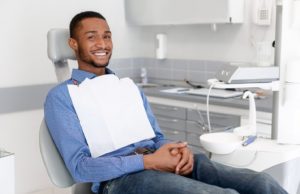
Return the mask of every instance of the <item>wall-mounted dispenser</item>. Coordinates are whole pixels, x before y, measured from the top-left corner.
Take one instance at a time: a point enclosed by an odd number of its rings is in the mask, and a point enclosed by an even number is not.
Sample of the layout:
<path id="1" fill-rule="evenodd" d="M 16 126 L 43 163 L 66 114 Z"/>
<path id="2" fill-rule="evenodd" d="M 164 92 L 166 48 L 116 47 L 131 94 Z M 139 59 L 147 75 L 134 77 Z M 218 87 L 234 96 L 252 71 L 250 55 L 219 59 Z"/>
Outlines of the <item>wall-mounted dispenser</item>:
<path id="1" fill-rule="evenodd" d="M 164 59 L 166 58 L 167 48 L 167 38 L 166 34 L 157 34 L 156 37 L 158 41 L 158 48 L 156 50 L 156 58 L 159 59 Z"/>

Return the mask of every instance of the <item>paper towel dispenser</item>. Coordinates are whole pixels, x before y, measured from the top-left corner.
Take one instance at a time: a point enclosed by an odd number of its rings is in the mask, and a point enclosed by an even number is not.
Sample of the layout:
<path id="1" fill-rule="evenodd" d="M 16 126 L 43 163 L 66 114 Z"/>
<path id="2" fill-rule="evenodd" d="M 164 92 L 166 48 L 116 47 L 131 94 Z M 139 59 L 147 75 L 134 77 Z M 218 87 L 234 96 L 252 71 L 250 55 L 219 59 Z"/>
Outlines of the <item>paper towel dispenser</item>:
<path id="1" fill-rule="evenodd" d="M 208 24 L 231 23 L 242 23 L 244 18 L 244 0 L 125 0 L 125 9 L 126 17 L 127 21 L 131 24 L 140 25 L 169 25 L 192 24 Z"/>

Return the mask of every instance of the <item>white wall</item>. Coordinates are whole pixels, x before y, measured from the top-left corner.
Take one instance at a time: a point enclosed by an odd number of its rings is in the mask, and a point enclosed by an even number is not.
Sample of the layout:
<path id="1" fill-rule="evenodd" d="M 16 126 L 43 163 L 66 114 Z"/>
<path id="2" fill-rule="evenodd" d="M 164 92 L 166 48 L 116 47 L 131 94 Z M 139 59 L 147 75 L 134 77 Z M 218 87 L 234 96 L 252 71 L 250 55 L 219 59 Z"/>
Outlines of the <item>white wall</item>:
<path id="1" fill-rule="evenodd" d="M 272 42 L 275 38 L 275 0 L 273 0 L 272 25 L 268 26 L 259 26 L 252 23 L 253 7 L 253 0 L 245 0 L 245 18 L 244 23 L 240 25 L 239 24 L 229 25 L 231 24 L 217 26 L 218 30 L 215 32 L 211 31 L 210 25 L 186 25 L 178 26 L 156 27 L 143 27 L 131 26 L 132 30 L 139 33 L 135 39 L 142 42 L 134 42 L 134 49 L 138 56 L 151 57 L 155 57 L 155 49 L 157 45 L 155 37 L 157 33 L 167 33 L 168 42 L 167 47 L 168 47 L 167 56 L 169 58 L 192 59 L 215 60 L 251 62 L 255 62 L 256 53 L 255 52 L 255 42 L 266 41 Z"/>
<path id="2" fill-rule="evenodd" d="M 68 28 L 69 22 L 73 15 L 80 11 L 87 10 L 95 10 L 101 12 L 108 20 L 113 32 L 114 41 L 119 43 L 115 45 L 114 57 L 124 57 L 130 54 L 130 45 L 128 39 L 128 31 L 125 25 L 123 0 L 91 0 L 87 1 L 77 0 L 53 0 L 49 1 L 31 0 L 0 0 L 0 21 L 1 25 L 0 38 L 0 51 L 1 55 L 0 70 L 0 76 L 1 78 L 0 87 L 7 87 L 23 85 L 28 85 L 40 83 L 56 82 L 53 67 L 47 57 L 46 48 L 46 33 L 51 28 Z M 119 45 L 125 45 L 123 48 Z"/>

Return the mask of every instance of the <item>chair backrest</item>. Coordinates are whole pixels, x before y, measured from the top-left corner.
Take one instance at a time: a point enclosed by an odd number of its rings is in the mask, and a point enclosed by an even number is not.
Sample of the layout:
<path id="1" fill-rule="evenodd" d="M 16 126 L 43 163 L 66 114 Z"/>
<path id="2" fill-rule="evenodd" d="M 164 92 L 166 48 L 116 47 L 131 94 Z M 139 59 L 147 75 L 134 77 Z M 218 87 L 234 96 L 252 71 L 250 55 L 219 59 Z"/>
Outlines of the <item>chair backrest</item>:
<path id="1" fill-rule="evenodd" d="M 44 120 L 43 118 L 43 120 L 40 127 L 39 138 L 39 143 L 41 155 L 49 177 L 53 184 L 57 186 L 58 187 L 64 188 L 73 186 L 72 189 L 72 194 L 93 194 L 91 190 L 92 183 L 75 183 L 70 174 L 64 163 L 64 162 L 59 153 L 54 143 L 50 134 L 47 126 Z"/>
<path id="2" fill-rule="evenodd" d="M 75 183 L 71 176 L 62 159 L 54 143 L 50 134 L 47 126 L 44 119 L 41 124 L 39 138 L 41 155 L 49 176 L 53 184 L 59 187 L 69 187 L 73 185 L 72 190 L 72 194 L 92 194 L 91 189 L 91 183 Z M 74 53 L 72 49 L 68 46 L 69 33 L 68 29 L 60 29 L 56 28 L 54 29 L 50 29 L 47 34 L 47 50 L 49 59 L 52 61 L 55 67 L 56 75 L 59 82 L 63 81 L 70 78 L 70 73 L 68 64 L 68 60 L 75 60 L 76 58 Z"/>
<path id="3" fill-rule="evenodd" d="M 50 29 L 47 34 L 47 50 L 49 59 L 54 63 L 55 67 L 56 75 L 59 82 L 64 81 L 64 80 L 69 78 L 70 76 L 70 72 L 68 64 L 68 60 L 75 60 L 76 58 L 74 53 L 72 49 L 68 46 L 69 33 L 68 29 L 64 29 L 56 28 L 54 29 Z"/>
<path id="4" fill-rule="evenodd" d="M 50 134 L 47 126 L 44 120 L 43 120 L 40 127 L 39 138 L 39 142 L 40 150 L 44 164 L 47 170 L 49 177 L 54 185 L 58 186 L 63 188 L 72 186 L 75 183 L 65 165 L 63 160 L 60 155 L 54 143 Z"/>

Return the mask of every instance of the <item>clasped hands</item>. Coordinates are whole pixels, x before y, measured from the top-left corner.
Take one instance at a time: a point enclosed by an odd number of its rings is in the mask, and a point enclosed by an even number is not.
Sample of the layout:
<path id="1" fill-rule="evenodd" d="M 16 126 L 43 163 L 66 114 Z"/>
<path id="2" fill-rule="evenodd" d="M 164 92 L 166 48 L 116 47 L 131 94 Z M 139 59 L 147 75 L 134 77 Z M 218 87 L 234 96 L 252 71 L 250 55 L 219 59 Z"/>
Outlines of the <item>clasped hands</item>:
<path id="1" fill-rule="evenodd" d="M 169 143 L 164 145 L 157 150 L 152 154 L 144 155 L 144 165 L 145 169 L 160 170 L 158 171 L 172 172 L 181 175 L 186 175 L 192 172 L 194 163 L 193 154 L 189 148 L 187 147 L 187 143 L 185 142 L 181 142 L 177 143 Z"/>

